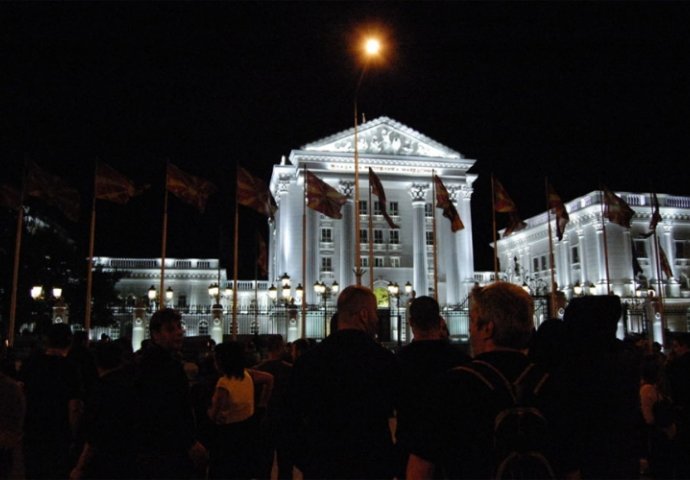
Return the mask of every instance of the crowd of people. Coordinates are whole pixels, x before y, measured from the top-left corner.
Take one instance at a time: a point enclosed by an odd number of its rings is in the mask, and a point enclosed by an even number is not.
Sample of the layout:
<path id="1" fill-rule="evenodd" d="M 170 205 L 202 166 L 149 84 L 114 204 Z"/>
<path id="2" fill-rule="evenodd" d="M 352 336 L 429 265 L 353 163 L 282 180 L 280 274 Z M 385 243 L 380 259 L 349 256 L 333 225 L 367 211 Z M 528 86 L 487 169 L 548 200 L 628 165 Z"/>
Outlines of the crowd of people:
<path id="1" fill-rule="evenodd" d="M 414 340 L 397 350 L 386 349 L 377 339 L 377 301 L 371 289 L 349 285 L 339 295 L 330 335 L 318 343 L 303 338 L 286 345 L 280 336 L 269 336 L 265 343 L 229 341 L 209 346 L 193 359 L 182 357 L 184 334 L 180 314 L 171 308 L 157 311 L 150 320 L 151 339 L 134 352 L 126 340 L 89 342 L 82 332 L 73 333 L 67 324 L 51 325 L 41 348 L 18 365 L 4 362 L 0 380 L 0 478 L 57 479 L 292 479 L 296 474 L 306 479 L 569 478 L 690 478 L 690 334 L 674 333 L 668 354 L 641 338 L 616 339 L 616 327 L 622 311 L 618 296 L 591 296 L 571 300 L 562 319 L 550 319 L 533 329 L 533 300 L 520 286 L 499 282 L 471 291 L 469 350 L 451 343 L 436 299 L 418 296 L 409 304 L 409 321 Z"/>

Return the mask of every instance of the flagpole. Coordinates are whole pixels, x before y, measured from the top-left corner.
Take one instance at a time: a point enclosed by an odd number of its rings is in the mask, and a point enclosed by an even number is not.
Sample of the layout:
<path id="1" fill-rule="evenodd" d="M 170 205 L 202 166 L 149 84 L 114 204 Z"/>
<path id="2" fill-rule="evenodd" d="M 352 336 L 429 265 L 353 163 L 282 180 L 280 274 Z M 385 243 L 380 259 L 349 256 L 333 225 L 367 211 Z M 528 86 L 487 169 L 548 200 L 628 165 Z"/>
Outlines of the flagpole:
<path id="1" fill-rule="evenodd" d="M 94 185 L 92 203 L 90 226 L 89 247 L 89 251 L 87 261 L 87 281 L 86 290 L 85 309 L 84 328 L 88 336 L 91 326 L 92 298 L 93 264 L 93 259 L 95 239 L 96 206 L 96 183 L 98 163 L 97 161 L 94 173 Z"/>
<path id="2" fill-rule="evenodd" d="M 166 173 L 164 203 L 162 237 L 161 262 L 161 266 L 159 298 L 159 309 L 165 308 L 165 293 L 164 289 L 165 269 L 166 250 L 167 242 L 168 207 L 168 180 L 169 161 L 166 161 Z"/>
<path id="3" fill-rule="evenodd" d="M 23 228 L 24 202 L 26 192 L 26 181 L 28 165 L 28 161 L 25 159 L 22 177 L 22 188 L 19 205 L 17 209 L 17 219 L 15 239 L 15 251 L 14 260 L 10 310 L 9 314 L 8 337 L 8 346 L 13 346 L 14 342 L 16 319 L 17 296 L 20 256 Z"/>
<path id="4" fill-rule="evenodd" d="M 607 293 L 609 296 L 611 292 L 610 285 L 609 260 L 608 255 L 608 249 L 607 232 L 605 220 L 605 210 L 604 212 L 605 204 L 605 199 L 603 189 L 601 192 L 601 219 L 602 225 L 604 246 L 605 266 L 606 279 L 607 289 Z"/>
<path id="5" fill-rule="evenodd" d="M 373 241 L 373 217 L 372 188 L 371 182 L 369 182 L 368 195 L 368 204 L 369 208 L 368 213 L 368 236 L 369 256 L 368 254 L 369 262 L 369 285 L 373 292 L 374 286 L 374 264 Z"/>
<path id="6" fill-rule="evenodd" d="M 551 281 L 550 294 L 550 310 L 552 318 L 556 318 L 556 313 L 555 309 L 556 305 L 556 292 L 555 271 L 553 245 L 553 239 L 551 221 L 550 213 L 549 190 L 548 177 L 545 177 L 546 208 L 547 212 L 548 235 L 549 245 L 550 276 Z"/>
<path id="7" fill-rule="evenodd" d="M 432 169 L 432 212 L 433 212 L 432 219 L 432 230 L 433 240 L 432 245 L 434 269 L 434 294 L 433 296 L 436 301 L 438 301 L 438 271 L 437 248 L 436 242 L 437 238 L 436 221 L 436 200 L 435 171 Z"/>
<path id="8" fill-rule="evenodd" d="M 662 324 L 662 347 L 665 347 L 665 325 L 666 321 L 664 311 L 662 281 L 661 277 L 662 273 L 661 264 L 661 259 L 658 236 L 657 236 L 655 228 L 653 235 L 654 235 L 654 242 L 656 259 L 657 281 L 657 285 L 660 309 L 661 318 Z"/>
<path id="9" fill-rule="evenodd" d="M 498 281 L 498 252 L 497 235 L 497 231 L 495 209 L 495 195 L 494 178 L 492 172 L 491 176 L 492 208 L 492 228 L 494 248 L 494 275 L 495 273 L 494 281 Z"/>
<path id="10" fill-rule="evenodd" d="M 302 217 L 302 275 L 303 295 L 301 301 L 301 338 L 306 338 L 306 297 L 308 289 L 306 286 L 306 222 L 307 188 L 307 169 L 305 165 L 304 170 L 303 208 Z M 358 285 L 361 285 L 361 273 L 358 277 Z"/>
<path id="11" fill-rule="evenodd" d="M 231 340 L 236 341 L 238 333 L 237 313 L 238 281 L 238 254 L 239 232 L 239 217 L 238 188 L 236 188 L 234 211 L 234 230 L 233 253 L 233 291 L 232 308 L 231 331 Z"/>
<path id="12" fill-rule="evenodd" d="M 358 140 L 358 131 L 357 104 L 356 95 L 355 93 L 354 112 L 354 181 L 355 199 L 354 203 L 355 223 L 355 261 L 354 263 L 355 267 L 356 285 L 361 287 L 361 279 L 363 272 L 361 268 L 360 226 L 360 209 L 359 202 L 360 198 L 359 179 L 359 163 Z M 364 74 L 364 70 L 358 84 L 358 89 Z"/>

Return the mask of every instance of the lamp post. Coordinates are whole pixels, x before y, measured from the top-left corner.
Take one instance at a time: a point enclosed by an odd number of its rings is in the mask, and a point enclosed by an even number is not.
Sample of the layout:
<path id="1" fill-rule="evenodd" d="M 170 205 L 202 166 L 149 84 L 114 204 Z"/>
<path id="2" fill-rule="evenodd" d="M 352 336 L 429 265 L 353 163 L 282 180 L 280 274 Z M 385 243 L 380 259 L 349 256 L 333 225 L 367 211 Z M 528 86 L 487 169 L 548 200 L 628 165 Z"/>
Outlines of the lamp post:
<path id="1" fill-rule="evenodd" d="M 396 320 L 397 328 L 397 340 L 398 348 L 402 347 L 402 319 L 400 311 L 400 298 L 403 294 L 404 290 L 404 295 L 411 295 L 413 289 L 411 284 L 408 280 L 404 286 L 404 289 L 402 292 L 397 282 L 394 283 L 392 282 L 388 284 L 387 288 L 389 295 L 389 307 L 391 303 L 390 299 L 391 297 L 396 299 L 396 312 L 397 316 Z"/>
<path id="2" fill-rule="evenodd" d="M 166 305 L 173 305 L 174 292 L 171 286 L 166 289 L 165 295 L 166 301 Z"/>
<path id="3" fill-rule="evenodd" d="M 316 281 L 313 287 L 315 293 L 321 297 L 323 310 L 324 334 L 324 339 L 329 333 L 328 300 L 332 296 L 336 296 L 339 290 L 339 284 L 335 281 L 329 286 L 322 282 Z"/>
<path id="4" fill-rule="evenodd" d="M 366 71 L 369 64 L 369 60 L 379 56 L 382 48 L 380 40 L 373 37 L 367 37 L 362 44 L 363 57 L 365 61 L 360 74 L 354 95 L 354 189 L 355 197 L 354 201 L 355 219 L 355 268 L 356 284 L 361 286 L 361 278 L 364 272 L 361 267 L 360 225 L 360 212 L 359 165 L 358 132 L 358 94 Z"/>
<path id="5" fill-rule="evenodd" d="M 157 291 L 154 285 L 151 285 L 147 292 L 147 296 L 149 301 L 150 311 L 154 311 L 156 306 L 155 301 L 157 297 Z"/>

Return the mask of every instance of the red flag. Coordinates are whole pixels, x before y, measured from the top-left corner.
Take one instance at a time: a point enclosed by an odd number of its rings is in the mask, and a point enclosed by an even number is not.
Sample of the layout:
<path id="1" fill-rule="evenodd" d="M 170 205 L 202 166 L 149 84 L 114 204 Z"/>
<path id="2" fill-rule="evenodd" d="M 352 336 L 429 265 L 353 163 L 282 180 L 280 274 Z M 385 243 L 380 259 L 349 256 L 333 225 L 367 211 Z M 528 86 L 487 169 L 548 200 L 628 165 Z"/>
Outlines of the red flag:
<path id="1" fill-rule="evenodd" d="M 132 181 L 105 163 L 99 162 L 96 167 L 95 180 L 95 195 L 97 199 L 106 200 L 121 204 L 125 204 L 133 197 L 141 194 L 149 186 L 136 187 Z"/>
<path id="2" fill-rule="evenodd" d="M 436 190 L 436 208 L 443 208 L 443 215 L 451 221 L 451 229 L 453 233 L 459 230 L 464 229 L 464 225 L 451 199 L 447 190 L 438 176 L 434 174 L 434 179 Z"/>
<path id="3" fill-rule="evenodd" d="M 20 207 L 21 203 L 21 195 L 20 191 L 13 187 L 7 184 L 2 184 L 0 187 L 0 206 L 7 207 L 12 209 L 16 209 Z"/>
<path id="4" fill-rule="evenodd" d="M 50 205 L 57 207 L 67 218 L 73 221 L 77 221 L 79 216 L 80 200 L 77 190 L 70 187 L 59 177 L 42 169 L 32 162 L 30 162 L 26 180 L 26 193 L 31 196 L 43 199 Z"/>
<path id="5" fill-rule="evenodd" d="M 634 212 L 625 201 L 616 195 L 605 187 L 603 187 L 605 207 L 604 214 L 607 219 L 612 222 L 627 228 L 630 228 L 631 224 L 631 220 L 634 214 Z"/>
<path id="6" fill-rule="evenodd" d="M 390 228 L 394 229 L 401 228 L 394 223 L 392 219 L 389 215 L 387 211 L 387 202 L 384 190 L 379 178 L 370 167 L 369 169 L 369 180 L 372 193 L 378 197 L 381 208 L 382 213 L 384 217 Z"/>
<path id="7" fill-rule="evenodd" d="M 521 230 L 527 227 L 527 223 L 521 220 L 517 212 L 509 212 L 509 221 L 507 226 L 504 232 L 504 237 Z"/>
<path id="8" fill-rule="evenodd" d="M 347 197 L 308 171 L 306 172 L 307 204 L 308 207 L 318 211 L 327 216 L 333 218 L 338 219 L 342 218 L 341 208 L 347 201 Z"/>
<path id="9" fill-rule="evenodd" d="M 662 271 L 666 274 L 667 278 L 673 278 L 673 272 L 670 265 L 667 257 L 663 249 L 659 244 L 659 254 L 661 266 Z"/>
<path id="10" fill-rule="evenodd" d="M 548 183 L 548 208 L 554 210 L 556 215 L 556 225 L 557 237 L 559 241 L 562 240 L 565 228 L 569 220 L 569 216 L 564 204 L 559 196 L 555 191 L 552 185 Z"/>
<path id="11" fill-rule="evenodd" d="M 237 200 L 239 204 L 246 206 L 272 219 L 277 209 L 275 202 L 268 188 L 264 182 L 252 175 L 243 168 L 238 166 L 237 175 Z"/>
<path id="12" fill-rule="evenodd" d="M 658 199 L 656 193 L 652 193 L 652 215 L 650 221 L 649 227 L 649 231 L 645 233 L 640 235 L 641 238 L 648 238 L 656 233 L 656 228 L 658 223 L 662 218 L 660 214 L 659 208 L 659 204 Z"/>
<path id="13" fill-rule="evenodd" d="M 266 277 L 268 274 L 268 257 L 267 246 L 265 241 L 262 235 L 258 231 L 256 232 L 258 249 L 257 262 L 258 272 L 262 277 Z"/>
<path id="14" fill-rule="evenodd" d="M 494 207 L 496 212 L 505 213 L 513 212 L 517 212 L 517 208 L 515 204 L 506 191 L 501 182 L 494 178 Z"/>
<path id="15" fill-rule="evenodd" d="M 184 172 L 177 167 L 169 163 L 167 167 L 167 183 L 166 188 L 172 193 L 182 200 L 197 207 L 200 212 L 203 213 L 209 196 L 217 191 L 217 189 L 214 184 L 208 181 Z"/>

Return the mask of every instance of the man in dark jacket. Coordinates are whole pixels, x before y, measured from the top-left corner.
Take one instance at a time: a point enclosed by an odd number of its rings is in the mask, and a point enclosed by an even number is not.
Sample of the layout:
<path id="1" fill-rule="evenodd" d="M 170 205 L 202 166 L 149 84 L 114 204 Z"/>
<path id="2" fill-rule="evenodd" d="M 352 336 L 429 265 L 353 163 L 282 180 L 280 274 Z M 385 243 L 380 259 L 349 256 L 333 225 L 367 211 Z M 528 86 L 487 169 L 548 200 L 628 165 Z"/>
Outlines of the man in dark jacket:
<path id="1" fill-rule="evenodd" d="M 295 362 L 289 387 L 287 408 L 293 421 L 290 430 L 292 437 L 291 445 L 295 448 L 295 462 L 306 478 L 342 478 L 377 479 L 394 478 L 396 457 L 388 420 L 395 409 L 398 372 L 398 363 L 393 353 L 378 345 L 374 338 L 378 323 L 375 296 L 367 287 L 351 286 L 343 290 L 338 298 L 338 329 L 314 348 L 303 355 Z"/>
<path id="2" fill-rule="evenodd" d="M 195 424 L 189 391 L 188 381 L 180 356 L 184 335 L 180 313 L 168 308 L 157 311 L 150 320 L 151 342 L 142 353 L 137 367 L 135 386 L 140 403 L 141 415 L 139 422 L 138 440 L 140 449 L 138 457 L 138 468 L 143 478 L 186 479 L 194 476 L 194 469 L 203 470 L 207 457 L 206 448 L 195 438 Z"/>

